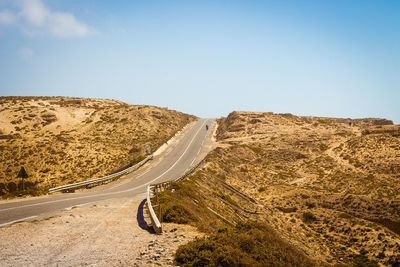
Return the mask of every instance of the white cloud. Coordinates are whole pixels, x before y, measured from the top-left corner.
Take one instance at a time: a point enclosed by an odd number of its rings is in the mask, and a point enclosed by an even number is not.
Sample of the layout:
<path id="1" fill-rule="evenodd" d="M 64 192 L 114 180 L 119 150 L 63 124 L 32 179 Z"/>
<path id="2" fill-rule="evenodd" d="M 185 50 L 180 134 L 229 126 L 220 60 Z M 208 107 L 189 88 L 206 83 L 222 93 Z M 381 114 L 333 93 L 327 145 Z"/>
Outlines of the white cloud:
<path id="1" fill-rule="evenodd" d="M 50 14 L 49 19 L 52 22 L 49 24 L 49 28 L 52 34 L 58 37 L 66 37 L 81 36 L 85 36 L 93 33 L 94 31 L 85 24 L 77 20 L 74 15 L 67 13 L 60 13 L 57 12 Z"/>
<path id="2" fill-rule="evenodd" d="M 15 22 L 17 18 L 14 14 L 6 10 L 2 11 L 0 11 L 0 24 L 11 24 Z"/>
<path id="3" fill-rule="evenodd" d="M 21 0 L 20 4 L 22 8 L 21 12 L 19 14 L 31 24 L 35 26 L 43 26 L 45 23 L 47 18 L 51 13 L 49 9 L 45 7 L 41 0 Z"/>
<path id="4" fill-rule="evenodd" d="M 0 11 L 0 23 L 14 23 L 20 17 L 20 27 L 23 31 L 25 33 L 29 35 L 35 35 L 45 33 L 58 37 L 64 38 L 73 37 L 83 37 L 94 33 L 95 31 L 88 25 L 80 21 L 71 13 L 53 11 L 40 0 L 19 0 L 18 5 L 21 9 L 17 16 L 7 11 Z"/>
<path id="5" fill-rule="evenodd" d="M 22 47 L 18 49 L 17 52 L 20 57 L 24 59 L 28 59 L 34 56 L 35 54 L 35 52 L 31 49 L 27 47 Z"/>

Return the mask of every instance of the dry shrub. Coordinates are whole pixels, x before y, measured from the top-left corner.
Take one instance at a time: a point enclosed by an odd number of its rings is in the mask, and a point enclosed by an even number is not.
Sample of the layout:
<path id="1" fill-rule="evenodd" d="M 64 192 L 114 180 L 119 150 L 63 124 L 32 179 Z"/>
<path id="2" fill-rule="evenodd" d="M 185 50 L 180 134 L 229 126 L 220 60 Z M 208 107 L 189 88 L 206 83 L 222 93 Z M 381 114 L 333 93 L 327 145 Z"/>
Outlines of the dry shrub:
<path id="1" fill-rule="evenodd" d="M 308 223 L 312 223 L 318 219 L 314 216 L 314 214 L 310 212 L 304 212 L 302 215 L 303 222 Z"/>
<path id="2" fill-rule="evenodd" d="M 182 224 L 189 224 L 197 226 L 201 230 L 205 232 L 211 232 L 219 228 L 214 228 L 221 226 L 221 223 L 211 215 L 209 210 L 207 209 L 207 205 L 200 199 L 202 199 L 195 187 L 190 181 L 185 181 L 181 182 L 177 182 L 172 184 L 169 190 L 160 192 L 158 196 L 162 212 L 162 220 L 165 222 L 172 222 Z"/>
<path id="3" fill-rule="evenodd" d="M 316 266 L 309 258 L 279 237 L 270 227 L 263 223 L 248 221 L 250 222 L 240 223 L 232 228 L 224 228 L 206 238 L 199 238 L 184 245 L 179 247 L 175 256 L 175 263 L 182 266 Z"/>

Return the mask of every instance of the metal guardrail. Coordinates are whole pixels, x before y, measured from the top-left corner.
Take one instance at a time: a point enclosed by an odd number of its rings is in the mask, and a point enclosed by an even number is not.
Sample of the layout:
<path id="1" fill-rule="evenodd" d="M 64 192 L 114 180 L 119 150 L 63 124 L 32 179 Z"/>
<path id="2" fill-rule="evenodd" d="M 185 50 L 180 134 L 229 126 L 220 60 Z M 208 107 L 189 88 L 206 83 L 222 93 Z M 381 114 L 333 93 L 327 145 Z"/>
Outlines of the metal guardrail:
<path id="1" fill-rule="evenodd" d="M 147 186 L 147 206 L 150 213 L 150 217 L 153 229 L 157 234 L 161 234 L 162 232 L 162 225 L 160 221 L 154 211 L 151 201 L 151 192 L 157 193 L 166 189 L 172 184 L 172 182 L 185 180 L 184 179 L 191 174 L 204 162 L 206 158 L 202 160 L 197 164 L 191 168 L 181 176 L 176 179 L 172 180 L 174 181 L 169 181 L 156 184 L 152 184 Z"/>
<path id="2" fill-rule="evenodd" d="M 203 163 L 204 163 L 207 157 L 205 157 L 198 163 L 192 167 L 181 176 L 171 181 L 164 182 L 156 184 L 152 184 L 147 186 L 147 206 L 150 213 L 150 217 L 153 229 L 157 234 L 161 234 L 162 232 L 162 225 L 156 215 L 153 208 L 151 201 L 151 192 L 157 193 L 166 189 L 173 183 L 171 182 L 181 181 L 191 174 Z"/>
<path id="3" fill-rule="evenodd" d="M 181 176 L 173 181 L 181 181 L 183 180 L 191 174 L 194 173 L 194 172 L 199 166 L 205 162 L 206 158 L 206 157 L 204 158 L 198 163 L 191 168 Z"/>
<path id="4" fill-rule="evenodd" d="M 163 182 L 161 183 L 148 185 L 147 190 L 147 205 L 150 213 L 150 217 L 153 229 L 158 234 L 162 234 L 162 225 L 160 221 L 154 211 L 151 201 L 151 193 L 156 193 L 164 190 L 171 186 L 172 183 L 182 181 L 191 174 L 206 161 L 207 157 L 206 157 L 191 168 L 181 176 L 176 179 L 172 181 Z M 223 181 L 220 181 L 224 187 L 248 201 L 253 202 L 251 203 L 258 204 L 255 200 L 239 191 L 239 190 Z M 220 218 L 227 223 L 231 225 L 235 225 L 233 223 L 210 208 L 208 207 L 209 210 L 213 212 L 216 216 Z"/>
<path id="5" fill-rule="evenodd" d="M 116 173 L 107 176 L 94 179 L 76 183 L 65 185 L 60 186 L 49 189 L 49 193 L 53 193 L 56 192 L 61 191 L 78 188 L 81 187 L 98 183 L 100 183 L 114 179 L 119 177 L 125 174 L 127 174 L 140 167 L 144 164 L 149 160 L 153 158 L 153 155 L 148 155 L 145 159 L 134 165 L 128 168 Z"/>
<path id="6" fill-rule="evenodd" d="M 152 188 L 155 186 L 151 185 L 148 185 L 147 188 L 147 205 L 150 215 L 151 223 L 154 230 L 157 234 L 161 234 L 162 232 L 162 226 L 159 220 L 154 211 L 151 201 L 151 194 Z"/>

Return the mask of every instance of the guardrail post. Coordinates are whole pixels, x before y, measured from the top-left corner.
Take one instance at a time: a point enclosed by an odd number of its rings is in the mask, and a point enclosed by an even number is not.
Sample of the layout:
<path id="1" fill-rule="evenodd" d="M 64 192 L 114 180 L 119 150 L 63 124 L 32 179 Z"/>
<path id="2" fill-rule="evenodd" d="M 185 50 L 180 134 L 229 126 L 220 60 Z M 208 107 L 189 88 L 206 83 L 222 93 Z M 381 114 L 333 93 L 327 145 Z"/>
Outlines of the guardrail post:
<path id="1" fill-rule="evenodd" d="M 151 201 L 150 193 L 151 187 L 152 186 L 148 185 L 147 190 L 147 206 L 149 210 L 152 226 L 154 230 L 157 234 L 161 234 L 162 232 L 162 228 L 161 224 L 156 215 L 153 208 Z"/>
<path id="2" fill-rule="evenodd" d="M 162 215 L 161 204 L 160 203 L 158 204 L 159 208 L 159 214 L 160 222 L 162 225 L 162 219 L 163 219 Z"/>

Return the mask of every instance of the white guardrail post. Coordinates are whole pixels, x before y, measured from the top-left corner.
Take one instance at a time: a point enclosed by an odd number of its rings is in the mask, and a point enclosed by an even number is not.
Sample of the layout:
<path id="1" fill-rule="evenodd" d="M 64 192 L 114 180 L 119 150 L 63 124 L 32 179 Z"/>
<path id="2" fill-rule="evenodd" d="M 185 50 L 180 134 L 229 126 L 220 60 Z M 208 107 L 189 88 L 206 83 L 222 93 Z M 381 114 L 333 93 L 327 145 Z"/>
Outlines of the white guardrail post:
<path id="1" fill-rule="evenodd" d="M 148 155 L 145 159 L 134 165 L 126 169 L 116 173 L 107 176 L 94 179 L 76 183 L 65 185 L 60 186 L 52 188 L 49 189 L 49 193 L 50 193 L 67 190 L 69 189 L 73 189 L 89 185 L 108 181 L 119 177 L 125 174 L 127 174 L 140 167 L 149 160 L 153 158 L 153 155 Z"/>
<path id="2" fill-rule="evenodd" d="M 160 222 L 155 213 L 151 203 L 151 198 L 150 193 L 151 189 L 151 185 L 148 185 L 147 188 L 147 203 L 148 209 L 150 213 L 150 217 L 153 229 L 157 234 L 161 234 L 162 232 L 162 226 Z"/>

